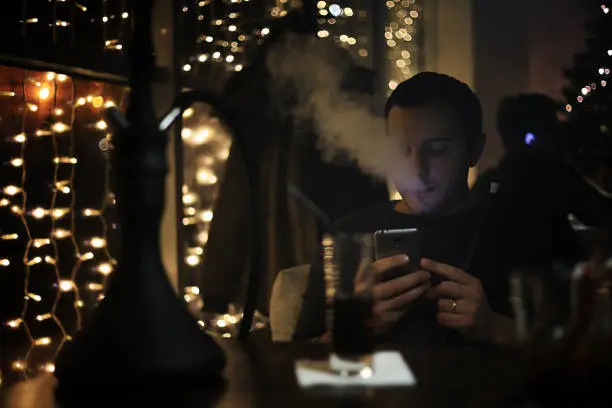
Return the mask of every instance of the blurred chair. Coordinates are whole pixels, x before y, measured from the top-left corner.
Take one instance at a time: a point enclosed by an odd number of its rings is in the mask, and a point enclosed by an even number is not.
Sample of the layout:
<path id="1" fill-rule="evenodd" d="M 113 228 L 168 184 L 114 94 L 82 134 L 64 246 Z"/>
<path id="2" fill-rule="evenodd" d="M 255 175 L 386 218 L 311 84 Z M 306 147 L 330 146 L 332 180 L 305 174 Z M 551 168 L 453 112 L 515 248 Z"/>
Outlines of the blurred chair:
<path id="1" fill-rule="evenodd" d="M 302 297 L 307 287 L 310 270 L 310 265 L 299 265 L 279 272 L 274 282 L 270 300 L 270 321 L 272 336 L 272 340 L 276 342 L 282 342 L 291 341 L 296 326 L 302 303 Z"/>

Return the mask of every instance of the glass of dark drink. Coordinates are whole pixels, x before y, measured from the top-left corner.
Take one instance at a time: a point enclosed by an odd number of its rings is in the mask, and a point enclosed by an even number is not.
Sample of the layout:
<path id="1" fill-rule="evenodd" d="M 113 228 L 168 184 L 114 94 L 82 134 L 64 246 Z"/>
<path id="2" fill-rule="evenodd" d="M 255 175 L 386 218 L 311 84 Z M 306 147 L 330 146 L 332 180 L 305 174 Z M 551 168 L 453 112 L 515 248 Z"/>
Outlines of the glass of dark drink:
<path id="1" fill-rule="evenodd" d="M 372 358 L 374 347 L 374 330 L 371 324 L 373 307 L 373 288 L 375 280 L 371 265 L 373 261 L 373 236 L 369 234 L 337 234 L 323 236 L 323 266 L 326 286 L 327 326 L 332 338 L 332 348 L 330 356 L 330 369 L 341 375 L 370 377 L 373 373 Z"/>

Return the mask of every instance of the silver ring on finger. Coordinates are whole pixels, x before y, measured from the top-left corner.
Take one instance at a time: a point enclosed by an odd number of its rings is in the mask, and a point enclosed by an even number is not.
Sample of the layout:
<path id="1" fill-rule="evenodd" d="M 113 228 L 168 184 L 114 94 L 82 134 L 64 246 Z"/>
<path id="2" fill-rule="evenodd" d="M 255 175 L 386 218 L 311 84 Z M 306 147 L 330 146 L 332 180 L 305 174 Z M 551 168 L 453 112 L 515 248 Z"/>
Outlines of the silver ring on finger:
<path id="1" fill-rule="evenodd" d="M 451 299 L 450 298 L 451 303 L 451 307 L 450 308 L 449 313 L 456 313 L 456 309 L 457 303 L 455 300 Z"/>

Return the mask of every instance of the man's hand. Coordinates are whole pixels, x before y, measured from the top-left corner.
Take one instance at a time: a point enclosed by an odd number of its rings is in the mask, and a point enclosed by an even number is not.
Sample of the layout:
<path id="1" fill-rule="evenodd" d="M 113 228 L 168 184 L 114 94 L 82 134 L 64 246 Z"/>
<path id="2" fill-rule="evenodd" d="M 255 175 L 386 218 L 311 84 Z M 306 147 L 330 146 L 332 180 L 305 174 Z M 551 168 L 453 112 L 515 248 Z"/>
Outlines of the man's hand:
<path id="1" fill-rule="evenodd" d="M 430 288 L 430 273 L 423 271 L 419 271 L 412 273 L 384 282 L 378 282 L 385 273 L 393 269 L 407 264 L 409 259 L 406 255 L 397 255 L 390 257 L 380 259 L 374 262 L 369 266 L 377 281 L 373 288 L 374 307 L 373 312 L 373 323 L 376 329 L 383 330 L 388 328 L 395 324 L 400 318 L 404 316 L 412 302 L 426 293 Z M 362 271 L 357 276 L 355 284 L 358 289 L 364 278 Z"/>
<path id="2" fill-rule="evenodd" d="M 482 284 L 478 279 L 458 268 L 426 259 L 422 259 L 421 266 L 424 270 L 447 279 L 433 289 L 431 295 L 438 299 L 438 308 L 437 321 L 443 326 L 459 330 L 468 337 L 477 340 L 493 340 L 494 335 L 493 330 L 495 313 L 489 307 Z"/>

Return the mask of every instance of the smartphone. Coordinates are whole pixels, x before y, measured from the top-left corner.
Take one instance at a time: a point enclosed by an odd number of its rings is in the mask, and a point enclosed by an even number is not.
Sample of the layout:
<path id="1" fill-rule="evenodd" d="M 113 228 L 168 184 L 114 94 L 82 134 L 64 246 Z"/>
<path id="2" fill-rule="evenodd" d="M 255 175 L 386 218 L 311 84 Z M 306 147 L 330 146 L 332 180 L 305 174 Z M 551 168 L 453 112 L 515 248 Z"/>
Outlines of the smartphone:
<path id="1" fill-rule="evenodd" d="M 375 231 L 374 236 L 375 258 L 379 259 L 401 254 L 406 254 L 409 258 L 409 263 L 402 267 L 394 269 L 385 274 L 383 280 L 390 280 L 416 271 L 420 269 L 421 252 L 421 243 L 419 231 L 414 227 L 409 229 L 392 229 Z"/>

